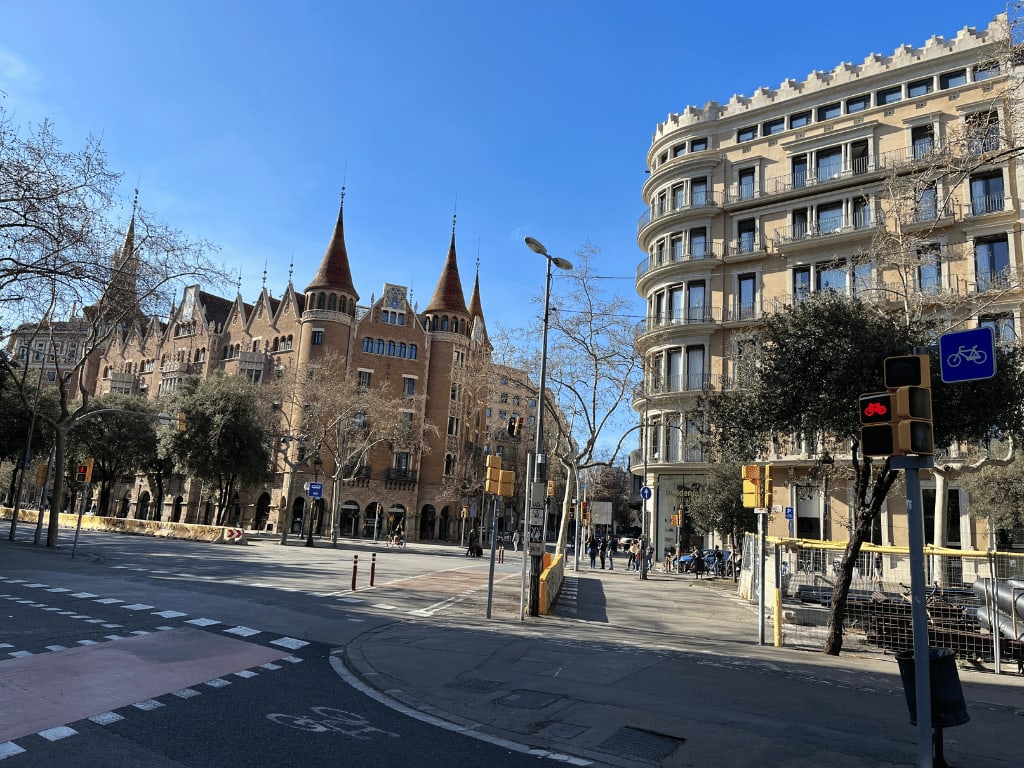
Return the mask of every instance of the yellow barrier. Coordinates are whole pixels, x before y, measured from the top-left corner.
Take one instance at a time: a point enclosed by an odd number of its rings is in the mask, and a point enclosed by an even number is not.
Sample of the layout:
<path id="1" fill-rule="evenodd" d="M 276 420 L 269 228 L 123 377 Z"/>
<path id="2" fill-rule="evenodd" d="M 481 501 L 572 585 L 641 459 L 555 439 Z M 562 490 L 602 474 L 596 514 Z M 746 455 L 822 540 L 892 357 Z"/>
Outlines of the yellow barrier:
<path id="1" fill-rule="evenodd" d="M 564 554 L 559 554 L 552 559 L 548 560 L 549 556 L 545 554 L 545 562 L 551 562 L 541 573 L 539 583 L 539 614 L 547 615 L 557 599 L 564 577 L 564 565 L 565 561 Z"/>
<path id="2" fill-rule="evenodd" d="M 92 515 L 82 515 L 82 530 L 94 530 L 107 531 L 133 535 L 145 535 L 165 538 L 204 541 L 215 543 L 247 544 L 243 529 L 219 526 L 177 523 L 159 521 L 104 517 Z M 59 517 L 59 525 L 63 528 L 75 528 L 78 523 L 78 515 L 61 513 Z M 18 522 L 35 524 L 39 513 L 35 510 L 19 510 Z M 0 508 L 0 519 L 11 520 L 12 508 Z"/>

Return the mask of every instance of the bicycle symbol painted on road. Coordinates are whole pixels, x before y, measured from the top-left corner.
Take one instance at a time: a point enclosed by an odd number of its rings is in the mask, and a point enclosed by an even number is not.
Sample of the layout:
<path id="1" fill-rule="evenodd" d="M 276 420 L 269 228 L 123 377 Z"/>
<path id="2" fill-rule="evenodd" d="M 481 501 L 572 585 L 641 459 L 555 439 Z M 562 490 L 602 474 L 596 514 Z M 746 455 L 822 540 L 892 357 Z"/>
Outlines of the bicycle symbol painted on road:
<path id="1" fill-rule="evenodd" d="M 368 740 L 374 735 L 379 734 L 395 738 L 399 737 L 399 734 L 377 728 L 371 725 L 367 719 L 358 714 L 328 707 L 313 707 L 309 709 L 315 716 L 274 713 L 265 716 L 273 722 L 303 731 L 316 733 L 337 732 L 359 740 Z"/>
<path id="2" fill-rule="evenodd" d="M 969 348 L 964 345 L 960 345 L 957 351 L 948 356 L 946 362 L 951 367 L 957 367 L 964 361 L 979 365 L 983 365 L 988 359 L 987 353 L 983 350 L 978 350 L 976 344 Z"/>

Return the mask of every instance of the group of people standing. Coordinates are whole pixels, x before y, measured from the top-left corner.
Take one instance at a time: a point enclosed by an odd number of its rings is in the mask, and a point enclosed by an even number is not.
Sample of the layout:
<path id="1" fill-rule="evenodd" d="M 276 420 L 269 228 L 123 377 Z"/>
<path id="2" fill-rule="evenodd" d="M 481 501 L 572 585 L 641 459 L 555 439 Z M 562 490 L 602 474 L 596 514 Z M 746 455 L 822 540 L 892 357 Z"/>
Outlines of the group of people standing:
<path id="1" fill-rule="evenodd" d="M 639 541 L 631 540 L 627 546 L 620 547 L 618 540 L 613 537 L 606 537 L 598 539 L 594 534 L 590 534 L 585 543 L 584 548 L 590 559 L 590 569 L 597 569 L 599 560 L 601 569 L 613 570 L 615 556 L 623 549 L 628 555 L 626 570 L 641 570 L 642 557 L 647 557 L 647 570 L 652 568 L 653 547 L 649 546 L 644 553 Z"/>

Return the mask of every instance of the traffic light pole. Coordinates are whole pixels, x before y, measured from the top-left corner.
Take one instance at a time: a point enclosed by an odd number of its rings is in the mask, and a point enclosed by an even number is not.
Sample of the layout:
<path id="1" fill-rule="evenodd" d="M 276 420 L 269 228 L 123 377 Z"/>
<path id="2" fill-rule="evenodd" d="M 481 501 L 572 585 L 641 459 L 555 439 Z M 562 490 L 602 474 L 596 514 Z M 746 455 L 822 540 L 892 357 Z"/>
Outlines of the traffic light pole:
<path id="1" fill-rule="evenodd" d="M 893 456 L 890 461 L 893 469 L 904 469 L 907 499 L 909 559 L 910 563 L 913 642 L 915 680 L 918 762 L 918 768 L 933 768 L 933 748 L 931 712 L 930 657 L 925 587 L 923 507 L 919 471 L 933 467 L 933 458 L 929 456 Z"/>

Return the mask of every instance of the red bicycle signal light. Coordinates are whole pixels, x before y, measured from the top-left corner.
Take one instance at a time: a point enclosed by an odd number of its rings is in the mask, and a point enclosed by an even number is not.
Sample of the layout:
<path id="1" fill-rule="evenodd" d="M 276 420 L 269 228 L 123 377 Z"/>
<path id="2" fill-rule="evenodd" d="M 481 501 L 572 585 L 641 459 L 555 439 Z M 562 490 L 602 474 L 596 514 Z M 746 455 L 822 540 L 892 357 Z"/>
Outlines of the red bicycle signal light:
<path id="1" fill-rule="evenodd" d="M 860 424 L 870 424 L 887 423 L 893 420 L 893 410 L 892 395 L 888 393 L 873 393 L 860 396 Z"/>

